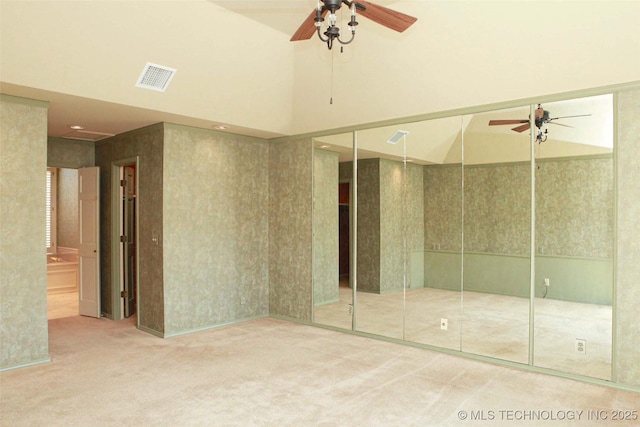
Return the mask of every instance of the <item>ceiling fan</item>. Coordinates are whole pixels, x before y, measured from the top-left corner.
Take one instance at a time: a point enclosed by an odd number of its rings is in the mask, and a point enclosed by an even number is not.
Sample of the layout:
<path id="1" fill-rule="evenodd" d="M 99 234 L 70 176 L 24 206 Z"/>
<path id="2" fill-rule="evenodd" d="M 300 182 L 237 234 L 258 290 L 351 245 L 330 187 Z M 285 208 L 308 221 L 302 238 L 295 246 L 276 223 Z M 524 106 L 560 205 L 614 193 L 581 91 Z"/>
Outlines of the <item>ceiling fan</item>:
<path id="1" fill-rule="evenodd" d="M 538 104 L 534 112 L 534 121 L 535 125 L 539 130 L 536 139 L 539 142 L 544 142 L 547 138 L 548 128 L 543 130 L 543 126 L 549 123 L 565 127 L 573 127 L 565 124 L 553 122 L 554 120 L 570 118 L 591 116 L 590 114 L 556 117 L 552 117 L 550 112 L 542 108 L 541 104 Z M 489 120 L 489 126 L 502 125 L 508 125 L 519 124 L 511 130 L 521 133 L 530 128 L 530 119 L 508 119 L 504 120 Z"/>
<path id="2" fill-rule="evenodd" d="M 328 48 L 331 49 L 335 39 L 342 44 L 347 44 L 354 40 L 356 27 L 358 23 L 356 20 L 356 11 L 365 17 L 375 22 L 398 32 L 404 31 L 417 21 L 417 18 L 362 0 L 355 1 L 339 0 L 319 0 L 318 5 L 305 20 L 292 37 L 290 41 L 309 40 L 315 32 L 323 42 L 327 43 Z M 351 32 L 351 38 L 347 40 L 340 39 L 340 29 L 336 24 L 336 11 L 340 9 L 343 4 L 351 9 L 351 19 L 348 25 Z M 327 29 L 322 33 L 322 25 L 327 14 L 329 13 Z"/>

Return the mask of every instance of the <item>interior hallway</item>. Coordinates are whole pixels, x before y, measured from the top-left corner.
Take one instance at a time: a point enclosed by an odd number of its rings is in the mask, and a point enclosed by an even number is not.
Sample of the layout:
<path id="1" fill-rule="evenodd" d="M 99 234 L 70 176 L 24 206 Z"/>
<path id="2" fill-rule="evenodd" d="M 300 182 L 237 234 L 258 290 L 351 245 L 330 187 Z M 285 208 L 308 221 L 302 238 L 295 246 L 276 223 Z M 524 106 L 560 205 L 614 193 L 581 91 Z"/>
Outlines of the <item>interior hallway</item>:
<path id="1" fill-rule="evenodd" d="M 51 363 L 1 373 L 1 426 L 52 426 L 87 425 L 110 426 L 140 425 L 293 426 L 334 426 L 353 425 L 404 426 L 519 425 L 510 418 L 524 413 L 498 411 L 525 411 L 556 416 L 570 413 L 561 411 L 583 411 L 576 425 L 594 425 L 587 418 L 587 411 L 638 410 L 640 406 L 639 394 L 484 363 L 430 351 L 270 318 L 256 320 L 168 339 L 161 339 L 135 329 L 134 320 L 114 321 L 76 316 L 49 320 Z M 547 422 L 537 421 L 529 425 L 568 425 L 555 419 Z M 598 427 L 615 423 L 609 420 L 597 422 Z"/>
<path id="2" fill-rule="evenodd" d="M 55 293 L 47 292 L 47 312 L 49 320 L 74 316 L 79 316 L 79 295 L 77 291 L 75 292 L 69 292 Z"/>

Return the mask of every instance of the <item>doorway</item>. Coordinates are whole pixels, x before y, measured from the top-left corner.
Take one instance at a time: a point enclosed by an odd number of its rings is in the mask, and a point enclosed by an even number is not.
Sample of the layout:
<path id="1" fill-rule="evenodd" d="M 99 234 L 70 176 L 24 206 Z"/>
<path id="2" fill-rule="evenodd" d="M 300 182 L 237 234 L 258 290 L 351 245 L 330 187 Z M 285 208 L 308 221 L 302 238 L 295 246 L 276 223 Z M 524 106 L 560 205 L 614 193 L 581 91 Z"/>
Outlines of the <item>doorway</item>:
<path id="1" fill-rule="evenodd" d="M 47 257 L 47 319 L 55 319 L 75 316 L 79 316 L 79 288 L 78 265 L 79 234 L 78 225 L 78 170 L 71 168 L 48 167 L 46 185 L 47 208 L 46 225 Z"/>
<path id="2" fill-rule="evenodd" d="M 46 188 L 47 274 L 47 318 L 53 319 L 80 315 L 101 318 L 99 277 L 100 273 L 99 250 L 99 167 L 84 167 L 77 169 L 48 167 L 47 172 Z"/>
<path id="3" fill-rule="evenodd" d="M 139 245 L 138 240 L 138 176 L 139 170 L 137 157 L 114 162 L 112 166 L 112 206 L 113 212 L 112 243 L 112 257 L 113 263 L 112 280 L 113 316 L 114 320 L 129 318 L 137 314 L 138 300 L 138 251 Z"/>
<path id="4" fill-rule="evenodd" d="M 339 225 L 339 286 L 350 287 L 349 279 L 350 275 L 350 208 L 349 204 L 350 200 L 350 182 L 339 183 L 338 196 L 339 194 L 338 207 L 339 211 L 338 215 Z"/>

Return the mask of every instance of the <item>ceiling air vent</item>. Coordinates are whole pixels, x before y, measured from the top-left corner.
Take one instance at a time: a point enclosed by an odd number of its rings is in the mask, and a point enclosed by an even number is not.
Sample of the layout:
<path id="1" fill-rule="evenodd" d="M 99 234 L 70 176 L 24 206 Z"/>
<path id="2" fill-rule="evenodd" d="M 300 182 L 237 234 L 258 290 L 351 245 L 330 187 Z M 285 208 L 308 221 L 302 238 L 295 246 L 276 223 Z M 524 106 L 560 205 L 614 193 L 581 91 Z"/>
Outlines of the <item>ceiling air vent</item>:
<path id="1" fill-rule="evenodd" d="M 135 86 L 141 88 L 164 92 L 172 79 L 176 71 L 176 69 L 171 68 L 151 63 L 147 63 L 144 68 Z"/>

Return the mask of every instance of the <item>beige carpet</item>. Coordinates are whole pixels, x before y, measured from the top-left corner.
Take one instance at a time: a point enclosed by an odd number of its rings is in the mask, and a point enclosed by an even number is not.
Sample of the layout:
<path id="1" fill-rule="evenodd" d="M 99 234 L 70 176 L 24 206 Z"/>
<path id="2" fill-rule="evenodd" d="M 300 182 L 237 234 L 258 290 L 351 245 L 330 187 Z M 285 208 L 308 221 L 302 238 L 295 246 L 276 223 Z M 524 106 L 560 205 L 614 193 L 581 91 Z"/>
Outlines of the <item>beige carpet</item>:
<path id="1" fill-rule="evenodd" d="M 384 294 L 358 292 L 356 318 L 358 331 L 480 355 L 527 364 L 529 347 L 529 300 L 525 298 L 466 291 L 462 297 L 461 292 L 429 288 L 407 289 L 406 296 L 402 291 Z M 535 342 L 535 366 L 607 380 L 611 379 L 612 337 L 612 307 L 535 298 Z M 351 330 L 352 321 L 349 309 L 352 299 L 352 289 L 340 286 L 340 301 L 315 307 L 314 318 L 316 323 Z M 586 339 L 587 351 L 581 354 L 575 351 L 575 338 Z M 440 327 L 440 318 L 448 318 L 448 328 L 445 332 Z"/>
<path id="2" fill-rule="evenodd" d="M 50 345 L 51 363 L 5 372 L 1 376 L 1 426 L 145 426 L 383 426 L 536 425 L 607 425 L 611 420 L 597 422 L 586 419 L 588 411 L 640 410 L 640 394 L 501 367 L 429 351 L 268 318 L 164 340 L 135 329 L 133 320 L 111 321 L 77 317 L 50 320 Z M 530 416 L 554 418 L 548 422 L 516 420 Z M 572 423 L 558 418 L 575 417 Z"/>

